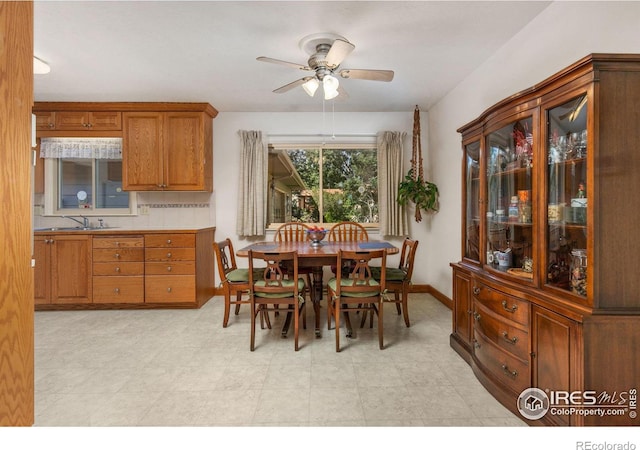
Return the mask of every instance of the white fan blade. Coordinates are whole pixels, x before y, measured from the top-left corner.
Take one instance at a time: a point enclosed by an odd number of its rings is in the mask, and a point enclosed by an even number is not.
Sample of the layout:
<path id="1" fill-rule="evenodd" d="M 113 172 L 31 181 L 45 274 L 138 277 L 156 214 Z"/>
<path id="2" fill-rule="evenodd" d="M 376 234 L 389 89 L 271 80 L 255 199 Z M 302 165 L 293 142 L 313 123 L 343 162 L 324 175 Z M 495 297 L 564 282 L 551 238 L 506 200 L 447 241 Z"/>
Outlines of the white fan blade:
<path id="1" fill-rule="evenodd" d="M 327 54 L 326 59 L 327 67 L 332 68 L 336 67 L 354 50 L 355 46 L 349 42 L 341 39 L 336 39 L 333 43 L 330 49 Z"/>
<path id="2" fill-rule="evenodd" d="M 393 80 L 394 72 L 389 70 L 377 70 L 355 69 L 345 69 L 340 72 L 340 76 L 344 78 L 348 78 L 369 80 L 389 82 Z"/>
<path id="3" fill-rule="evenodd" d="M 283 93 L 303 84 L 307 81 L 314 77 L 305 77 L 300 79 L 299 79 L 274 90 L 273 92 L 276 93 Z"/>
<path id="4" fill-rule="evenodd" d="M 299 64 L 272 58 L 262 56 L 257 58 L 255 58 L 259 61 L 273 63 L 287 66 L 299 69 L 300 70 L 311 70 L 308 66 L 304 66 Z"/>

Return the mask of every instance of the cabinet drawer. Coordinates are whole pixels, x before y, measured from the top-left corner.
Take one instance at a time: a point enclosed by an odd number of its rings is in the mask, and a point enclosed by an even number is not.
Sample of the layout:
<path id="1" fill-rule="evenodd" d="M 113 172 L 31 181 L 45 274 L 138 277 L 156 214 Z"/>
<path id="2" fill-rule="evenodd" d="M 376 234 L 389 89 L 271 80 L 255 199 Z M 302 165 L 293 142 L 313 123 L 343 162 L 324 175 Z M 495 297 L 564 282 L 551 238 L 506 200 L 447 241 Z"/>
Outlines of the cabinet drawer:
<path id="1" fill-rule="evenodd" d="M 93 303 L 144 303 L 144 276 L 93 276 Z"/>
<path id="2" fill-rule="evenodd" d="M 530 382 L 529 367 L 527 363 L 502 350 L 480 332 L 474 329 L 474 357 L 486 371 L 491 373 L 503 384 L 515 393 L 519 394 L 526 388 L 530 387 Z"/>
<path id="3" fill-rule="evenodd" d="M 145 243 L 146 247 L 160 247 L 164 248 L 171 247 L 195 247 L 195 234 L 149 234 L 145 236 Z"/>
<path id="4" fill-rule="evenodd" d="M 497 346 L 523 360 L 528 360 L 529 353 L 529 338 L 528 332 L 524 329 L 514 326 L 513 322 L 505 320 L 501 317 L 496 315 L 488 309 L 484 308 L 480 302 L 474 302 L 474 327 Z"/>
<path id="5" fill-rule="evenodd" d="M 144 241 L 142 237 L 100 237 L 94 236 L 93 241 L 93 249 L 134 248 L 144 248 Z"/>
<path id="6" fill-rule="evenodd" d="M 528 327 L 529 319 L 529 302 L 514 297 L 491 288 L 481 283 L 476 282 L 472 290 L 475 299 L 481 303 L 485 307 L 501 316 L 519 323 Z"/>
<path id="7" fill-rule="evenodd" d="M 106 262 L 129 261 L 144 261 L 144 248 L 123 248 L 119 249 L 113 248 L 115 249 L 95 249 L 93 252 L 93 262 Z"/>
<path id="8" fill-rule="evenodd" d="M 195 295 L 196 291 L 195 286 L 195 276 L 183 275 L 176 276 L 145 276 L 145 283 L 146 303 L 193 302 L 196 300 Z"/>
<path id="9" fill-rule="evenodd" d="M 145 260 L 153 262 L 154 261 L 195 261 L 195 248 L 147 248 L 145 252 Z"/>
<path id="10" fill-rule="evenodd" d="M 175 262 L 147 262 L 145 266 L 145 271 L 147 275 L 195 275 L 195 261 L 177 261 Z"/>
<path id="11" fill-rule="evenodd" d="M 98 262 L 93 264 L 93 276 L 125 276 L 144 275 L 144 262 Z"/>

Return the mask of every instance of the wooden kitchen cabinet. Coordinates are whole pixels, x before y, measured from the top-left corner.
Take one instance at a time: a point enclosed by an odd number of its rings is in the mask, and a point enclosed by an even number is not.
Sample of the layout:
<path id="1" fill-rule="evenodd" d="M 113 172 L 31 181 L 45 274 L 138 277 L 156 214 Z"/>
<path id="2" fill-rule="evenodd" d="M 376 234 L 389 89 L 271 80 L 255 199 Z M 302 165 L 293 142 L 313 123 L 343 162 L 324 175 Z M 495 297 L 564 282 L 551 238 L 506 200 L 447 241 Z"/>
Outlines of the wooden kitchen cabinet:
<path id="1" fill-rule="evenodd" d="M 41 131 L 117 131 L 122 129 L 122 113 L 119 111 L 101 111 L 65 110 L 63 111 L 40 111 L 36 112 L 36 130 Z"/>
<path id="2" fill-rule="evenodd" d="M 591 54 L 533 87 L 501 101 L 458 130 L 462 136 L 462 183 L 461 260 L 453 264 L 453 329 L 449 344 L 470 364 L 477 378 L 502 404 L 531 425 L 638 425 L 632 400 L 640 371 L 640 360 L 633 351 L 640 346 L 640 279 L 634 262 L 640 252 L 640 240 L 635 239 L 640 198 L 632 193 L 640 189 L 640 135 L 635 118 L 640 97 L 640 55 Z M 555 399 L 543 416 L 521 414 L 518 398 L 528 388 L 536 388 Z M 594 392 L 608 411 L 603 414 L 558 413 L 563 406 L 578 406 L 583 392 Z M 466 314 L 471 302 L 474 318 L 468 323 Z M 577 400 L 561 400 L 572 393 Z"/>
<path id="3" fill-rule="evenodd" d="M 92 266 L 91 235 L 75 235 L 68 233 L 60 233 L 41 236 L 36 236 L 34 240 L 34 256 L 35 262 L 34 273 L 35 305 L 78 304 L 87 304 L 92 302 Z"/>
<path id="4" fill-rule="evenodd" d="M 125 112 L 123 120 L 123 189 L 135 191 L 212 191 L 213 150 L 212 143 L 212 117 L 208 111 L 167 111 L 163 112 Z"/>
<path id="5" fill-rule="evenodd" d="M 36 261 L 35 272 L 35 302 L 37 310 L 137 308 L 199 308 L 214 296 L 214 258 L 212 250 L 215 228 L 208 227 L 194 230 L 86 230 L 62 231 L 55 233 L 36 230 L 34 252 Z"/>
<path id="6" fill-rule="evenodd" d="M 144 238 L 140 236 L 94 236 L 93 241 L 93 302 L 117 304 L 128 303 L 143 303 L 145 298 L 144 283 Z"/>

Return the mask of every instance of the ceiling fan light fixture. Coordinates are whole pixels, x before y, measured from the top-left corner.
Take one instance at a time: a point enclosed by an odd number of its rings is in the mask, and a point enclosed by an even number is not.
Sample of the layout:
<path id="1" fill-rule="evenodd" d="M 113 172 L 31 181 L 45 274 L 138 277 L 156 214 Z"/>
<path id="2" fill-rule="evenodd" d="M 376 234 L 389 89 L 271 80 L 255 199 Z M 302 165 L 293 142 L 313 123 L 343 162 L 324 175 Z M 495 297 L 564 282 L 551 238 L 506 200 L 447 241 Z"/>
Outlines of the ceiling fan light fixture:
<path id="1" fill-rule="evenodd" d="M 323 84 L 324 96 L 325 100 L 329 100 L 334 98 L 338 96 L 338 92 L 339 82 L 337 78 L 331 75 L 325 75 L 323 79 Z"/>
<path id="2" fill-rule="evenodd" d="M 302 86 L 306 93 L 311 97 L 313 97 L 315 93 L 319 86 L 319 81 L 315 78 L 310 78 L 309 80 L 305 82 Z"/>

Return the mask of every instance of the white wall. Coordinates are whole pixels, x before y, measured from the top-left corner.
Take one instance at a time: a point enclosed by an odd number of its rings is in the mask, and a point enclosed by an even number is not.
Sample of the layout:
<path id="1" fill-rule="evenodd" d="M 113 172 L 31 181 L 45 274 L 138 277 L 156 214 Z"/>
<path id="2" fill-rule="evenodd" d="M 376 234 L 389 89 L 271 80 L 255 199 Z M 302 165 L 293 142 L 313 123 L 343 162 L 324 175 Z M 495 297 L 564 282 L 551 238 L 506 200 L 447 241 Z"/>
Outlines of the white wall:
<path id="1" fill-rule="evenodd" d="M 433 181 L 437 183 L 441 192 L 441 211 L 433 218 L 432 231 L 424 242 L 429 249 L 426 263 L 429 283 L 442 292 L 451 297 L 452 289 L 450 262 L 459 261 L 462 253 L 461 246 L 461 142 L 457 129 L 477 117 L 484 111 L 502 99 L 532 86 L 591 53 L 640 53 L 640 2 L 610 2 L 554 2 L 481 66 L 429 111 L 429 147 L 432 158 L 430 164 L 434 174 Z"/>
<path id="2" fill-rule="evenodd" d="M 326 114 L 323 127 L 322 113 L 220 113 L 214 121 L 214 199 L 216 211 L 216 241 L 228 237 L 232 239 L 236 248 L 247 245 L 249 241 L 236 235 L 236 212 L 240 141 L 237 132 L 242 129 L 247 130 L 260 130 L 267 134 L 303 134 L 314 135 L 335 133 L 339 142 L 339 134 L 375 134 L 380 131 L 403 131 L 407 133 L 404 150 L 405 158 L 405 171 L 408 170 L 411 156 L 411 144 L 413 125 L 413 109 L 416 105 L 408 105 L 407 112 L 377 113 L 335 113 L 335 120 L 331 120 L 331 113 Z M 421 269 L 414 279 L 416 283 L 425 284 L 430 282 L 426 264 L 427 247 L 421 243 L 418 249 L 417 264 Z M 427 228 L 424 220 L 419 226 L 413 222 L 410 226 L 410 234 L 418 239 L 423 238 Z M 426 113 L 422 113 L 421 118 L 423 133 L 423 146 L 426 146 L 425 130 L 426 126 Z M 401 244 L 402 239 L 388 239 Z M 426 147 L 422 152 L 426 160 L 427 154 Z M 238 266 L 246 265 L 244 261 L 238 261 Z M 397 264 L 397 259 L 391 259 L 391 264 Z M 371 236 L 375 239 L 380 236 Z"/>

